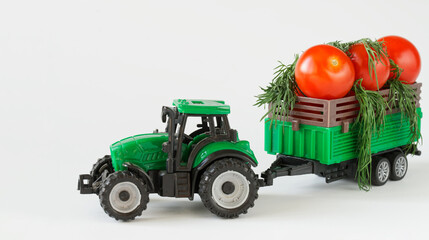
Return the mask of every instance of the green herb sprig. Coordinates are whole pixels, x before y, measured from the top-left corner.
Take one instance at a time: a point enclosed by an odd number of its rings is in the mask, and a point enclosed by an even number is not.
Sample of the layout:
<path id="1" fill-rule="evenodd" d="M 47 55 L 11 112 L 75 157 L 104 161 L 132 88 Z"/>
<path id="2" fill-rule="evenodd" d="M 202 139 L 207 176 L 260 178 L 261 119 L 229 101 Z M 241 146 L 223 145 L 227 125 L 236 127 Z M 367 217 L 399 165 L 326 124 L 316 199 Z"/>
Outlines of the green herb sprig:
<path id="1" fill-rule="evenodd" d="M 410 136 L 410 141 L 406 150 L 406 151 L 413 154 L 415 149 L 412 144 L 417 140 L 417 144 L 421 138 L 421 134 L 420 129 L 418 125 L 418 121 L 419 117 L 416 110 L 416 93 L 410 85 L 404 83 L 399 79 L 401 74 L 403 70 L 392 60 L 390 59 L 391 68 L 394 77 L 388 80 L 388 84 L 390 85 L 389 97 L 390 95 L 389 104 L 392 108 L 396 107 L 400 110 L 402 118 L 408 120 L 409 124 Z"/>
<path id="2" fill-rule="evenodd" d="M 363 78 L 355 81 L 354 89 L 360 108 L 355 124 L 358 128 L 357 148 L 356 152 L 358 156 L 358 165 L 356 175 L 358 185 L 361 190 L 369 191 L 371 184 L 372 158 L 371 155 L 371 139 L 374 134 L 378 136 L 383 127 L 383 123 L 386 113 L 386 109 L 389 106 L 386 100 L 380 95 L 378 91 L 374 91 L 365 90 L 361 85 Z M 356 44 L 362 44 L 368 56 L 368 68 L 370 77 L 372 81 L 375 80 L 377 85 L 377 90 L 381 87 L 378 83 L 378 79 L 376 69 L 376 64 L 380 61 L 388 59 L 388 54 L 383 46 L 383 42 L 381 42 L 367 38 L 364 38 L 356 41 L 348 42 L 343 43 L 339 41 L 332 42 L 327 44 L 338 48 L 348 55 L 351 59 L 353 57 L 350 51 L 351 47 Z M 375 79 L 372 78 L 374 74 Z"/>
<path id="3" fill-rule="evenodd" d="M 362 79 L 358 79 L 353 88 L 360 106 L 359 114 L 355 122 L 354 126 L 358 128 L 357 147 L 356 151 L 358 156 L 358 162 L 356 176 L 359 188 L 362 190 L 369 191 L 371 184 L 371 174 L 372 168 L 371 164 L 372 160 L 371 153 L 371 140 L 372 136 L 378 136 L 384 127 L 384 120 L 388 106 L 387 101 L 380 95 L 378 91 L 373 91 L 365 90 L 361 85 Z"/>
<path id="4" fill-rule="evenodd" d="M 272 104 L 271 108 L 263 116 L 261 120 L 271 113 L 272 113 L 273 117 L 271 119 L 271 127 L 274 120 L 277 125 L 277 117 L 282 116 L 287 117 L 289 113 L 293 108 L 297 99 L 296 92 L 298 88 L 295 79 L 295 70 L 296 64 L 299 58 L 299 55 L 295 55 L 295 59 L 292 64 L 286 65 L 279 61 L 280 65 L 275 68 L 275 76 L 269 86 L 265 88 L 260 87 L 263 93 L 257 96 L 257 101 L 255 105 L 259 107 L 266 104 Z"/>

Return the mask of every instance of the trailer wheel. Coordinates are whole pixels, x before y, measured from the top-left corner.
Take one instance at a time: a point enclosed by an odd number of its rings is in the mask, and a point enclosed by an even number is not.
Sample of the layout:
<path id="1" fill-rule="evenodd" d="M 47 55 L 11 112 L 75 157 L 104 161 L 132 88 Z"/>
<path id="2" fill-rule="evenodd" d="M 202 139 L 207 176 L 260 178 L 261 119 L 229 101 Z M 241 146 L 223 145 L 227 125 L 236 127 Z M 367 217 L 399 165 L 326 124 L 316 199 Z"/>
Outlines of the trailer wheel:
<path id="1" fill-rule="evenodd" d="M 100 205 L 109 216 L 114 218 L 117 220 L 133 220 L 136 216 L 140 216 L 143 210 L 145 210 L 149 201 L 149 195 L 146 184 L 140 179 L 129 171 L 121 171 L 110 174 L 102 183 L 99 195 L 100 201 Z"/>
<path id="2" fill-rule="evenodd" d="M 96 189 L 95 193 L 97 194 L 99 193 L 99 189 L 101 182 L 105 179 L 102 179 L 103 173 L 105 173 L 105 177 L 114 172 L 114 169 L 112 165 L 111 157 L 110 155 L 106 155 L 103 157 L 98 159 L 96 163 L 93 166 L 91 171 L 90 172 L 91 177 L 92 175 L 93 183 L 93 188 Z"/>
<path id="3" fill-rule="evenodd" d="M 406 157 L 403 153 L 399 152 L 395 152 L 390 155 L 390 156 L 391 166 L 392 170 L 390 174 L 390 179 L 395 181 L 403 179 L 407 172 L 408 166 L 408 162 Z"/>
<path id="4" fill-rule="evenodd" d="M 372 185 L 377 186 L 381 186 L 385 184 L 388 181 L 391 170 L 390 167 L 390 163 L 388 159 L 384 157 L 375 157 L 373 158 L 372 169 L 372 175 L 371 177 Z"/>
<path id="5" fill-rule="evenodd" d="M 241 214 L 245 214 L 249 208 L 254 207 L 254 202 L 258 197 L 258 189 L 257 178 L 249 165 L 237 159 L 228 158 L 217 161 L 208 167 L 202 176 L 199 185 L 199 194 L 204 205 L 215 215 L 225 218 L 236 218 Z"/>

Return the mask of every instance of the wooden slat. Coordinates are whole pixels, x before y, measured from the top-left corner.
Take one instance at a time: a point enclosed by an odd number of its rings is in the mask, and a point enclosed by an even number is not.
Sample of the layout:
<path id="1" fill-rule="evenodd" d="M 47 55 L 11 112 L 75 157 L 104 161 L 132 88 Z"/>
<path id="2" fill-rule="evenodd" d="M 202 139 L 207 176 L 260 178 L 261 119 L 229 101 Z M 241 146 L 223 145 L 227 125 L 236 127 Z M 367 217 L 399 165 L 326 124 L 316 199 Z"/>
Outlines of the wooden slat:
<path id="1" fill-rule="evenodd" d="M 315 111 L 323 112 L 324 108 L 322 107 L 318 107 L 305 105 L 299 104 L 295 104 L 294 107 L 294 109 L 302 109 L 306 110 Z"/>
<path id="2" fill-rule="evenodd" d="M 323 115 L 321 114 L 316 114 L 304 112 L 298 112 L 292 111 L 291 117 L 292 116 L 301 116 L 306 117 L 319 119 L 323 119 Z"/>
<path id="3" fill-rule="evenodd" d="M 329 100 L 319 99 L 314 98 L 304 97 L 299 96 L 298 99 L 299 102 L 307 103 L 311 103 L 316 104 L 324 105 L 329 103 Z"/>
<path id="4" fill-rule="evenodd" d="M 359 107 L 361 106 L 357 103 L 348 105 L 340 106 L 336 108 L 337 112 L 340 111 L 352 109 Z"/>
<path id="5" fill-rule="evenodd" d="M 332 104 L 336 104 L 336 105 L 348 102 L 352 102 L 357 100 L 356 99 L 355 96 L 348 96 L 350 97 L 345 97 L 343 98 L 330 100 Z"/>
<path id="6" fill-rule="evenodd" d="M 348 112 L 337 114 L 336 115 L 336 119 L 341 118 L 349 117 L 350 116 L 354 116 L 358 114 L 360 112 L 358 111 L 350 111 L 352 112 Z"/>

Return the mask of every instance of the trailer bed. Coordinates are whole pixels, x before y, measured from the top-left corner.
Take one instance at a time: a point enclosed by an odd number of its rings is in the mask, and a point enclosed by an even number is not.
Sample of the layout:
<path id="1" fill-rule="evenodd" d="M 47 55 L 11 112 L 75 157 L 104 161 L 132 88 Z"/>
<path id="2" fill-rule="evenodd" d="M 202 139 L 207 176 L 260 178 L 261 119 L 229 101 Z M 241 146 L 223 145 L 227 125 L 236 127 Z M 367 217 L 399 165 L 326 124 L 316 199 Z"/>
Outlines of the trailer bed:
<path id="1" fill-rule="evenodd" d="M 324 127 L 300 124 L 298 130 L 294 128 L 292 122 L 275 120 L 271 126 L 271 119 L 267 118 L 265 122 L 265 151 L 274 155 L 279 154 L 315 160 L 323 164 L 329 165 L 343 162 L 357 157 L 356 152 L 357 129 L 352 122 L 349 127 L 349 131 L 344 133 L 342 126 L 328 127 Z M 384 128 L 380 135 L 373 134 L 371 142 L 371 150 L 373 154 L 394 148 L 406 145 L 410 142 L 410 133 L 408 121 L 402 118 L 400 112 L 386 115 Z M 422 114 L 421 108 L 417 108 L 419 127 L 420 128 Z"/>

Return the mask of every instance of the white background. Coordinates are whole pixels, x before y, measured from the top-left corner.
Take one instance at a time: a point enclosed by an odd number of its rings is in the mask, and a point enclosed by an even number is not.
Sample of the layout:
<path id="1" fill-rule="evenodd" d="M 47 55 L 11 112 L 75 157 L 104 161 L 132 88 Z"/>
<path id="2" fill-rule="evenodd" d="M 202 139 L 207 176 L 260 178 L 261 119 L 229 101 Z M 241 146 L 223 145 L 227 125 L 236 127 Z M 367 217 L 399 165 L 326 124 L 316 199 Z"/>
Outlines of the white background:
<path id="1" fill-rule="evenodd" d="M 0 239 L 173 239 L 258 239 L 264 238 L 277 239 L 428 239 L 429 193 L 429 148 L 422 146 L 423 156 L 410 158 L 409 173 L 403 181 L 387 183 L 384 187 L 374 188 L 369 192 L 359 191 L 356 182 L 347 179 L 326 185 L 324 179 L 311 175 L 276 179 L 274 186 L 260 190 L 260 197 L 249 213 L 233 220 L 220 219 L 207 211 L 197 197 L 192 203 L 186 199 L 163 198 L 153 195 L 146 211 L 137 220 L 130 222 L 116 222 L 103 212 L 95 195 L 80 195 L 76 189 L 78 175 L 88 172 L 98 157 L 108 154 L 111 143 L 127 136 L 163 128 L 160 119 L 161 105 L 170 105 L 174 98 L 197 98 L 222 99 L 232 106 L 231 125 L 239 131 L 241 139 L 248 139 L 261 165 L 254 172 L 261 173 L 275 158 L 263 151 L 263 125 L 259 120 L 265 109 L 253 107 L 260 87 L 269 84 L 278 59 L 290 64 L 294 53 L 299 53 L 314 45 L 335 40 L 349 41 L 365 37 L 376 38 L 392 34 L 403 36 L 412 41 L 420 51 L 423 67 L 418 81 L 423 82 L 423 112 L 428 105 L 425 97 L 428 75 L 429 50 L 428 41 L 429 1 L 303 1 L 299 2 L 275 1 L 162 1 L 0 1 L 0 159 L 1 163 L 0 186 Z M 429 135 L 424 116 L 423 137 Z"/>

